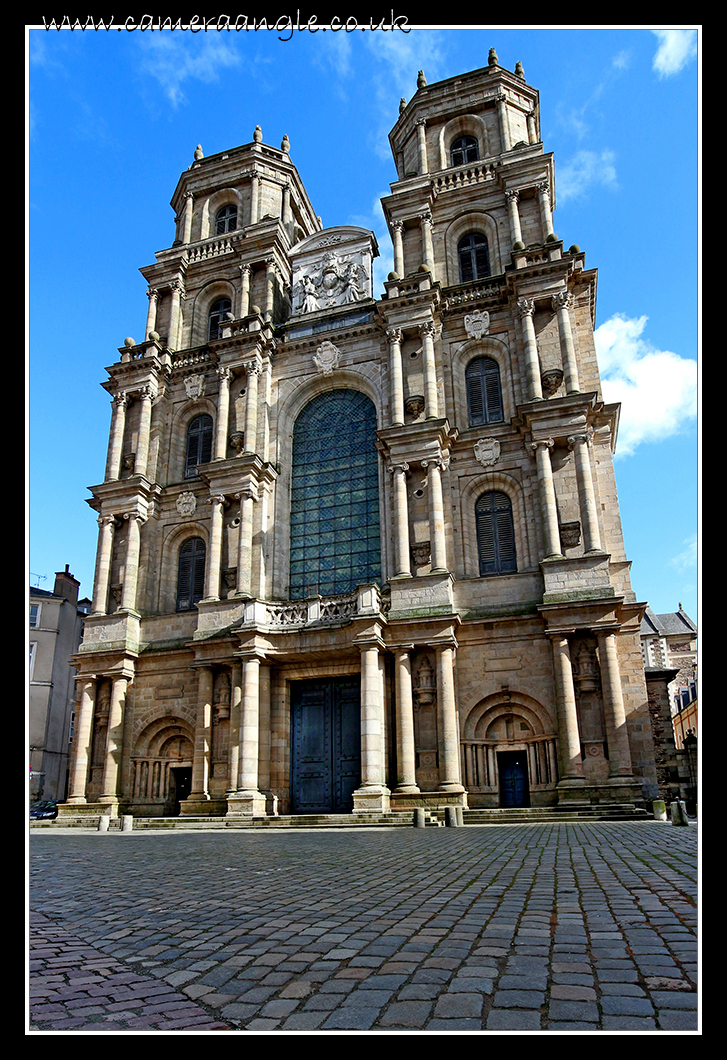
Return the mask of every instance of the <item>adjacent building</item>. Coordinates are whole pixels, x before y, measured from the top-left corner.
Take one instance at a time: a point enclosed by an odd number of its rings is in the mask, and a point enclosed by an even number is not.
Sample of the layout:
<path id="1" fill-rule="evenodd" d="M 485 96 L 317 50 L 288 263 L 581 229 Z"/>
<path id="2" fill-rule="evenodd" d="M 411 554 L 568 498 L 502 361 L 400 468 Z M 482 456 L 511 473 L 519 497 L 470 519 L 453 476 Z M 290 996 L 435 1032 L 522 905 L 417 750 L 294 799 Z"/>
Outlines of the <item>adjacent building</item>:
<path id="1" fill-rule="evenodd" d="M 396 171 L 383 207 L 393 246 L 394 268 L 378 296 L 373 288 L 374 233 L 349 225 L 324 229 L 292 159 L 288 137 L 271 147 L 257 126 L 251 142 L 205 158 L 199 147 L 171 197 L 175 220 L 169 246 L 141 271 L 148 284 L 148 312 L 142 342 L 128 338 L 107 370 L 112 413 L 105 479 L 90 491 L 100 527 L 93 602 L 79 653 L 77 725 L 66 814 L 223 815 L 233 820 L 274 813 L 381 813 L 410 808 L 643 804 L 659 793 L 639 630 L 644 608 L 631 590 L 613 469 L 620 407 L 603 399 L 594 344 L 596 274 L 577 245 L 566 247 L 554 230 L 555 168 L 541 141 L 539 96 L 518 63 L 511 73 L 491 50 L 486 67 L 429 86 L 422 72 L 389 137 Z"/>
<path id="2" fill-rule="evenodd" d="M 66 564 L 65 570 L 56 574 L 53 592 L 30 586 L 29 595 L 29 702 L 28 723 L 30 763 L 30 799 L 62 800 L 66 798 L 75 702 L 75 669 L 70 662 L 82 639 L 84 618 L 90 609 L 90 600 L 78 600 L 80 583 L 73 577 Z"/>

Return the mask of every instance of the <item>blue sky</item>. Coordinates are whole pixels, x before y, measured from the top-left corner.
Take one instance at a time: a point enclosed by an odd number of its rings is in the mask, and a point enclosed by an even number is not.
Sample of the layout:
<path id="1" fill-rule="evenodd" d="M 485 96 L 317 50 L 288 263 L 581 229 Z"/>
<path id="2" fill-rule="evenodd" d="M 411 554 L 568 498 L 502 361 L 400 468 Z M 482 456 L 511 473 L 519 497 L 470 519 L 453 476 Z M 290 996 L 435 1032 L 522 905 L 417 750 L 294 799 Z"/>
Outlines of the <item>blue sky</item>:
<path id="1" fill-rule="evenodd" d="M 191 164 L 198 143 L 207 155 L 250 141 L 256 124 L 274 147 L 288 134 L 291 154 L 324 225 L 355 224 L 373 229 L 380 245 L 376 297 L 392 264 L 392 251 L 379 203 L 396 176 L 386 136 L 398 117 L 399 99 L 413 96 L 419 68 L 430 83 L 486 65 L 490 46 L 507 70 L 522 62 L 526 80 L 540 91 L 543 148 L 555 156 L 556 194 L 554 229 L 567 247 L 575 243 L 586 253 L 586 267 L 598 269 L 597 340 L 606 400 L 623 402 L 615 471 L 634 591 L 659 614 L 682 606 L 697 620 L 698 463 L 699 227 L 700 91 L 699 32 L 692 29 L 430 29 L 386 32 L 206 32 L 28 30 L 28 567 L 31 584 L 53 589 L 53 574 L 67 565 L 91 597 L 98 530 L 87 487 L 103 480 L 111 402 L 101 385 L 127 335 L 141 341 L 146 317 L 146 284 L 138 270 L 174 239 L 174 215 L 169 203 L 181 172 Z"/>

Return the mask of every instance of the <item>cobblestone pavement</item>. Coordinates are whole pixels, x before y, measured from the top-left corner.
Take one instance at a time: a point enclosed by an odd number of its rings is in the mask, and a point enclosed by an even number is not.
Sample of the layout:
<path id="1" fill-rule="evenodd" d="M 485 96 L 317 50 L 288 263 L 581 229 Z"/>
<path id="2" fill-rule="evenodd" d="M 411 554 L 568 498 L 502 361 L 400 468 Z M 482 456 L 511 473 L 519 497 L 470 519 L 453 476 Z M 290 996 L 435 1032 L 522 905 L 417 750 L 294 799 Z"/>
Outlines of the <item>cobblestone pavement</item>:
<path id="1" fill-rule="evenodd" d="M 697 1031 L 697 829 L 654 823 L 567 823 L 488 827 L 306 831 L 32 831 L 30 838 L 30 981 L 28 1026 L 34 1031 L 360 1031 Z"/>

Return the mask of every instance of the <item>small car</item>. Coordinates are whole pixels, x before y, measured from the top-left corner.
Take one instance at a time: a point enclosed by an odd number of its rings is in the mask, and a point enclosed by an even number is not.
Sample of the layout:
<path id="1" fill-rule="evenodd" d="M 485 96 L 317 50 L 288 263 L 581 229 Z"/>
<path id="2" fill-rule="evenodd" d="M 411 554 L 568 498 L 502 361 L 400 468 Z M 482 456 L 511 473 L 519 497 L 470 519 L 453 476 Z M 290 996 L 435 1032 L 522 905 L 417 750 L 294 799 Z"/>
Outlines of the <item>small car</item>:
<path id="1" fill-rule="evenodd" d="M 30 806 L 30 819 L 55 819 L 58 815 L 58 809 L 57 802 L 53 800 L 38 801 Z"/>

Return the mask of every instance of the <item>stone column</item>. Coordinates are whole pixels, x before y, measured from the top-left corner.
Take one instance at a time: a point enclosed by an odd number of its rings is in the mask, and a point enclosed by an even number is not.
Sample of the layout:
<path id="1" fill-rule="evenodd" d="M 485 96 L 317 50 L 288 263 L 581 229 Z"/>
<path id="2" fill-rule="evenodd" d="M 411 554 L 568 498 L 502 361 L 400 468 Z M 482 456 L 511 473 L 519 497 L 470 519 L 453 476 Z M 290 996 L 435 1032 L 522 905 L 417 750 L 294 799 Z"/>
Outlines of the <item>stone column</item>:
<path id="1" fill-rule="evenodd" d="M 253 488 L 249 487 L 235 494 L 235 498 L 240 500 L 240 520 L 237 561 L 237 585 L 235 595 L 248 598 L 252 596 L 252 551 L 254 504 L 257 496 Z"/>
<path id="2" fill-rule="evenodd" d="M 219 380 L 219 390 L 215 447 L 214 460 L 225 460 L 227 453 L 227 436 L 229 421 L 229 402 L 231 375 L 231 370 L 226 367 L 218 366 L 217 373 Z"/>
<path id="3" fill-rule="evenodd" d="M 522 326 L 527 386 L 527 401 L 542 400 L 542 391 L 539 359 L 533 319 L 535 308 L 534 301 L 520 297 L 517 304 Z"/>
<path id="4" fill-rule="evenodd" d="M 423 461 L 421 466 L 427 470 L 431 559 L 431 572 L 447 572 L 446 547 L 444 524 L 444 511 L 441 472 L 448 463 L 442 458 L 431 461 Z"/>
<path id="5" fill-rule="evenodd" d="M 544 537 L 545 557 L 561 556 L 557 506 L 549 449 L 555 444 L 552 438 L 531 443 L 531 447 L 535 453 L 536 459 Z"/>
<path id="6" fill-rule="evenodd" d="M 265 798 L 259 790 L 259 756 L 260 736 L 259 732 L 260 710 L 260 656 L 251 653 L 242 656 L 242 686 L 239 763 L 237 790 L 228 800 L 228 815 L 243 816 L 265 816 Z"/>
<path id="7" fill-rule="evenodd" d="M 353 794 L 354 812 L 388 812 L 390 808 L 390 793 L 384 782 L 385 776 L 385 717 L 383 697 L 383 688 L 379 666 L 379 654 L 380 642 L 377 640 L 360 644 L 361 656 L 361 785 Z"/>
<path id="8" fill-rule="evenodd" d="M 506 198 L 510 225 L 511 239 L 512 244 L 518 243 L 522 243 L 522 236 L 518 205 L 520 192 L 517 190 L 508 190 L 506 193 Z"/>
<path id="9" fill-rule="evenodd" d="M 183 234 L 182 238 L 183 244 L 188 245 L 191 241 L 194 196 L 192 192 L 187 192 L 185 196 L 184 216 L 183 229 Z"/>
<path id="10" fill-rule="evenodd" d="M 506 97 L 503 93 L 499 93 L 496 98 L 500 131 L 501 149 L 504 152 L 509 150 L 511 146 L 508 116 L 506 101 Z"/>
<path id="11" fill-rule="evenodd" d="M 551 242 L 557 239 L 553 229 L 552 220 L 552 211 L 550 197 L 550 187 L 548 182 L 544 181 L 536 185 L 541 218 L 541 225 L 543 242 Z"/>
<path id="12" fill-rule="evenodd" d="M 226 501 L 225 496 L 220 494 L 208 498 L 211 506 L 211 522 L 210 537 L 207 561 L 205 600 L 219 600 L 219 594 L 221 557 L 223 522 L 223 514 Z"/>
<path id="13" fill-rule="evenodd" d="M 92 614 L 97 615 L 107 614 L 108 602 L 108 594 L 114 531 L 117 524 L 116 516 L 98 516 L 99 535 L 94 583 Z"/>
<path id="14" fill-rule="evenodd" d="M 214 678 L 212 668 L 208 666 L 200 666 L 197 671 L 198 677 L 198 687 L 195 738 L 191 790 L 187 801 L 209 801 L 209 785 L 212 727 L 212 711 Z"/>
<path id="15" fill-rule="evenodd" d="M 229 727 L 228 782 L 227 793 L 228 797 L 237 790 L 240 765 L 240 757 L 242 710 L 242 669 L 240 661 L 235 661 L 231 668 L 230 718 Z"/>
<path id="16" fill-rule="evenodd" d="M 112 685 L 109 712 L 105 760 L 102 787 L 103 792 L 99 797 L 99 802 L 108 803 L 114 805 L 118 804 L 118 785 L 123 742 L 125 704 L 128 680 L 126 676 L 115 676 L 112 681 Z"/>
<path id="17" fill-rule="evenodd" d="M 394 271 L 399 277 L 403 277 L 405 268 L 404 262 L 403 243 L 403 235 L 404 225 L 402 220 L 397 220 L 392 222 L 391 228 L 394 253 Z"/>
<path id="18" fill-rule="evenodd" d="M 561 782 L 584 783 L 581 755 L 576 703 L 568 636 L 562 633 L 552 636 L 557 715 L 561 763 Z"/>
<path id="19" fill-rule="evenodd" d="M 150 333 L 156 330 L 156 318 L 158 303 L 158 291 L 150 287 L 147 291 L 147 295 L 149 303 L 146 322 L 145 333 L 145 340 L 148 340 Z"/>
<path id="20" fill-rule="evenodd" d="M 459 739 L 457 712 L 454 687 L 454 647 L 450 645 L 437 645 L 437 692 L 441 755 L 440 760 L 440 781 L 439 790 L 447 792 L 458 793 L 464 792 L 461 780 Z"/>
<path id="21" fill-rule="evenodd" d="M 580 512 L 583 526 L 584 552 L 598 552 L 602 551 L 589 454 L 593 431 L 588 430 L 579 435 L 569 436 L 568 441 L 569 447 L 574 453 Z"/>
<path id="22" fill-rule="evenodd" d="M 257 169 L 253 169 L 251 176 L 251 190 L 250 213 L 250 225 L 255 224 L 258 220 L 259 189 L 260 183 L 260 176 Z"/>
<path id="23" fill-rule="evenodd" d="M 609 778 L 631 778 L 633 773 L 623 697 L 615 631 L 611 630 L 598 630 L 599 660 L 601 673 L 604 715 L 609 755 Z"/>
<path id="24" fill-rule="evenodd" d="M 528 144 L 535 144 L 538 142 L 538 138 L 535 112 L 531 110 L 527 114 Z"/>
<path id="25" fill-rule="evenodd" d="M 438 395 L 434 346 L 434 340 L 435 328 L 433 322 L 430 321 L 418 327 L 422 338 L 422 344 L 424 377 L 425 419 L 439 419 Z"/>
<path id="26" fill-rule="evenodd" d="M 79 707 L 74 726 L 74 735 L 70 763 L 68 795 L 67 802 L 74 805 L 86 803 L 86 787 L 88 768 L 91 750 L 93 713 L 95 705 L 97 682 L 96 677 L 88 677 L 82 681 Z"/>
<path id="27" fill-rule="evenodd" d="M 580 388 L 576 356 L 570 322 L 570 315 L 569 311 L 573 301 L 571 293 L 565 291 L 552 296 L 552 304 L 557 316 L 560 346 L 567 394 L 578 392 Z"/>
<path id="28" fill-rule="evenodd" d="M 389 345 L 390 391 L 390 404 L 391 426 L 404 425 L 403 370 L 401 352 L 402 331 L 398 328 L 394 328 L 387 331 L 387 338 Z"/>
<path id="29" fill-rule="evenodd" d="M 290 230 L 291 226 L 291 189 L 290 182 L 286 181 L 282 189 L 281 222 L 290 236 L 291 234 Z"/>
<path id="30" fill-rule="evenodd" d="M 276 269 L 274 258 L 268 258 L 265 263 L 266 267 L 266 301 L 264 317 L 267 322 L 271 321 L 273 316 Z"/>
<path id="31" fill-rule="evenodd" d="M 181 314 L 182 285 L 180 280 L 175 280 L 170 284 L 171 298 L 171 304 L 169 328 L 168 341 L 168 346 L 173 350 L 178 349 L 178 343 Z"/>
<path id="32" fill-rule="evenodd" d="M 416 121 L 417 133 L 417 147 L 419 174 L 422 175 L 428 173 L 428 167 L 426 143 L 426 120 L 421 118 Z"/>
<path id="33" fill-rule="evenodd" d="M 238 313 L 239 317 L 246 317 L 250 311 L 250 289 L 252 268 L 250 264 L 244 263 L 239 266 L 241 277 L 241 289 L 239 310 Z"/>
<path id="34" fill-rule="evenodd" d="M 430 211 L 428 209 L 420 215 L 423 255 L 424 263 L 428 268 L 432 279 L 435 280 L 435 269 L 433 245 L 433 219 Z"/>
<path id="35" fill-rule="evenodd" d="M 145 517 L 137 512 L 123 514 L 123 518 L 129 522 L 125 561 L 125 568 L 121 604 L 121 610 L 136 611 L 136 603 L 140 546 L 140 527 L 145 521 Z"/>
<path id="36" fill-rule="evenodd" d="M 406 475 L 409 468 L 408 463 L 404 462 L 399 464 L 390 464 L 388 468 L 393 477 L 393 507 L 395 548 L 394 552 L 395 568 L 394 576 L 411 576 L 411 570 L 409 554 L 408 500 L 406 482 Z"/>
<path id="37" fill-rule="evenodd" d="M 245 414 L 244 449 L 245 453 L 255 453 L 257 448 L 258 398 L 258 377 L 261 372 L 261 363 L 255 358 L 242 365 L 247 374 L 247 385 Z"/>
<path id="38" fill-rule="evenodd" d="M 105 481 L 116 481 L 120 478 L 121 461 L 125 428 L 126 412 L 129 402 L 129 397 L 125 392 L 121 392 L 112 399 L 112 418 L 105 476 Z"/>
<path id="39" fill-rule="evenodd" d="M 141 405 L 136 454 L 134 464 L 134 474 L 142 476 L 147 476 L 153 400 L 156 395 L 152 385 L 146 384 L 140 391 L 140 399 Z"/>
<path id="40" fill-rule="evenodd" d="M 419 789 L 416 783 L 416 766 L 411 667 L 411 646 L 395 649 L 396 705 L 397 754 L 397 785 L 394 792 L 401 793 L 418 793 Z"/>

